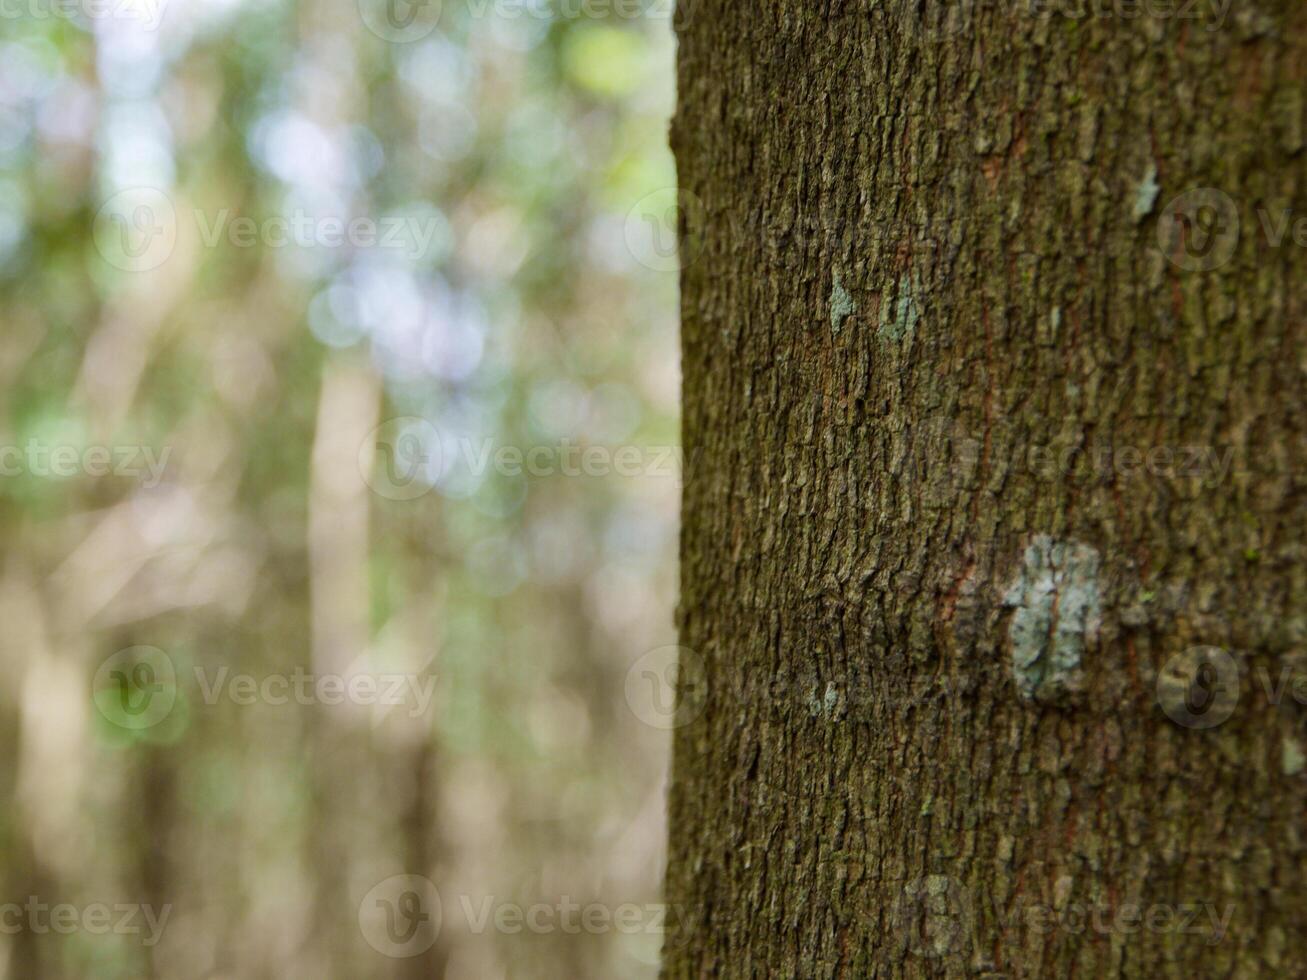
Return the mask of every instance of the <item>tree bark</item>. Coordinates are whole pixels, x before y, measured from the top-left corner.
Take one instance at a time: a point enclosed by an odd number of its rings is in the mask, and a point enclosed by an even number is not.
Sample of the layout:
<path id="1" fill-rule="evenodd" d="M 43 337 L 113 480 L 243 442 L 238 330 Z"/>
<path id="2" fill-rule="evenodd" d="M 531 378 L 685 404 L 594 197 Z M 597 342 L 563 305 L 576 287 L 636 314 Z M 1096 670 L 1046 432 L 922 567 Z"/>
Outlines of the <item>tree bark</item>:
<path id="1" fill-rule="evenodd" d="M 679 14 L 679 107 L 671 130 L 681 186 L 684 441 L 689 470 L 683 507 L 681 717 L 674 744 L 667 900 L 694 924 L 666 937 L 665 977 L 1240 977 L 1296 975 L 1307 930 L 1305 647 L 1304 247 L 1292 238 L 1304 201 L 1303 143 L 1307 8 L 1294 0 L 1099 7 L 901 0 L 799 4 L 701 0 Z"/>

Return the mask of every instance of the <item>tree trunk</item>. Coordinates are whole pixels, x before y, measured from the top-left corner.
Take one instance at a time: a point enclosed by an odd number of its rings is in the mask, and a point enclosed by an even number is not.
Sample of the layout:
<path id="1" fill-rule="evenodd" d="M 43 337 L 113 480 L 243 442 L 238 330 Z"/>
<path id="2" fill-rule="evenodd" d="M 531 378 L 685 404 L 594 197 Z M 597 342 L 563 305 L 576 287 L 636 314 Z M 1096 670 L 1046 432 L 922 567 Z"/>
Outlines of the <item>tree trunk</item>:
<path id="1" fill-rule="evenodd" d="M 671 131 L 681 182 L 685 485 L 682 554 L 681 726 L 675 734 L 667 900 L 695 924 L 666 937 L 666 977 L 1300 976 L 1307 920 L 1305 672 L 1304 307 L 1303 73 L 1307 68 L 1307 8 L 1295 0 L 1058 6 L 910 0 L 776 4 L 702 0 L 679 15 L 679 108 Z"/>

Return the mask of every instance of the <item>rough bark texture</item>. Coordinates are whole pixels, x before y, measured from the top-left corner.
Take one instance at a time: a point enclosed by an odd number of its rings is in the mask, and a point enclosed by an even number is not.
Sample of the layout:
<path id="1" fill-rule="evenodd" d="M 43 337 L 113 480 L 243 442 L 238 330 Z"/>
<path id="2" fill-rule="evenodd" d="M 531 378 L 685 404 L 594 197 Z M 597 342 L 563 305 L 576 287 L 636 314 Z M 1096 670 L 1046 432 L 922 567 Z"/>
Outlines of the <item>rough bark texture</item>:
<path id="1" fill-rule="evenodd" d="M 1207 0 L 1158 16 L 1123 3 L 1106 17 L 968 1 L 947 11 L 911 0 L 751 3 L 699 0 L 679 18 L 679 109 L 671 131 L 682 187 L 685 492 L 682 555 L 682 725 L 675 736 L 667 897 L 696 923 L 666 940 L 667 977 L 1189 977 L 1306 976 L 1307 888 L 1304 824 L 1307 685 L 1297 673 L 1307 637 L 1304 478 L 1304 249 L 1288 234 L 1272 242 L 1287 208 L 1306 215 L 1303 144 L 1307 9 L 1297 0 L 1237 0 L 1221 20 Z"/>

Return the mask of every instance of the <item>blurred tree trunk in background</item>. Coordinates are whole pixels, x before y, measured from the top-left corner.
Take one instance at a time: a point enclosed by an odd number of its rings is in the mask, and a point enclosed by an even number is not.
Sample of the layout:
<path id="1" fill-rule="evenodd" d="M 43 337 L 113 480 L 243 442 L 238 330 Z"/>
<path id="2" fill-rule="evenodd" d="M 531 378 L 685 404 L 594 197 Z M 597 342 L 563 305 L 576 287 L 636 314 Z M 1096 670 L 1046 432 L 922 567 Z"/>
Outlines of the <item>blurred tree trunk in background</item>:
<path id="1" fill-rule="evenodd" d="M 1303 705 L 1304 604 L 1304 251 L 1291 232 L 1303 207 L 1303 75 L 1307 61 L 1307 8 L 1292 2 L 1117 9 L 1081 18 L 1047 6 L 917 1 L 740 4 L 705 0 L 680 14 L 679 109 L 671 131 L 682 183 L 684 453 L 695 462 L 683 499 L 681 720 L 675 739 L 667 900 L 696 923 L 667 937 L 665 976 L 1272 976 L 1292 970 L 1307 923 Z"/>

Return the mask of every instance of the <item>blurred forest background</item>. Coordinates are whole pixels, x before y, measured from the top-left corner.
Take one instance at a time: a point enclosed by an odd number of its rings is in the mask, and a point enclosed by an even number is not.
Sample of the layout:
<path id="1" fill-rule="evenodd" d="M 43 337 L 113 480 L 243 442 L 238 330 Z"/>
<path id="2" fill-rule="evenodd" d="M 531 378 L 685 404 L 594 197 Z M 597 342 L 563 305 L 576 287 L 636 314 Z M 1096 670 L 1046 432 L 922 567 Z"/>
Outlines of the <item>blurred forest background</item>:
<path id="1" fill-rule="evenodd" d="M 676 277 L 667 224 L 675 173 L 666 144 L 674 43 L 669 12 L 655 7 L 448 0 L 409 8 L 400 0 L 11 0 L 0 14 L 0 484 L 0 659 L 0 902 L 172 906 L 158 943 L 116 930 L 0 930 L 0 977 L 106 978 L 656 977 L 659 928 L 518 931 L 470 922 L 463 908 L 557 902 L 648 905 L 660 901 L 668 738 L 659 691 L 641 707 L 639 663 L 676 639 L 672 617 L 679 470 L 664 449 L 677 443 Z M 393 957 L 369 936 L 360 903 L 393 875 L 423 875 L 438 887 L 444 912 L 434 943 L 414 957 Z M 426 708 L 213 694 L 230 677 L 293 677 L 399 674 L 434 691 Z M 134 716 L 131 683 L 164 691 L 163 711 Z M 480 455 L 489 447 L 543 448 L 532 468 Z M 569 447 L 601 447 L 578 473 Z"/>

